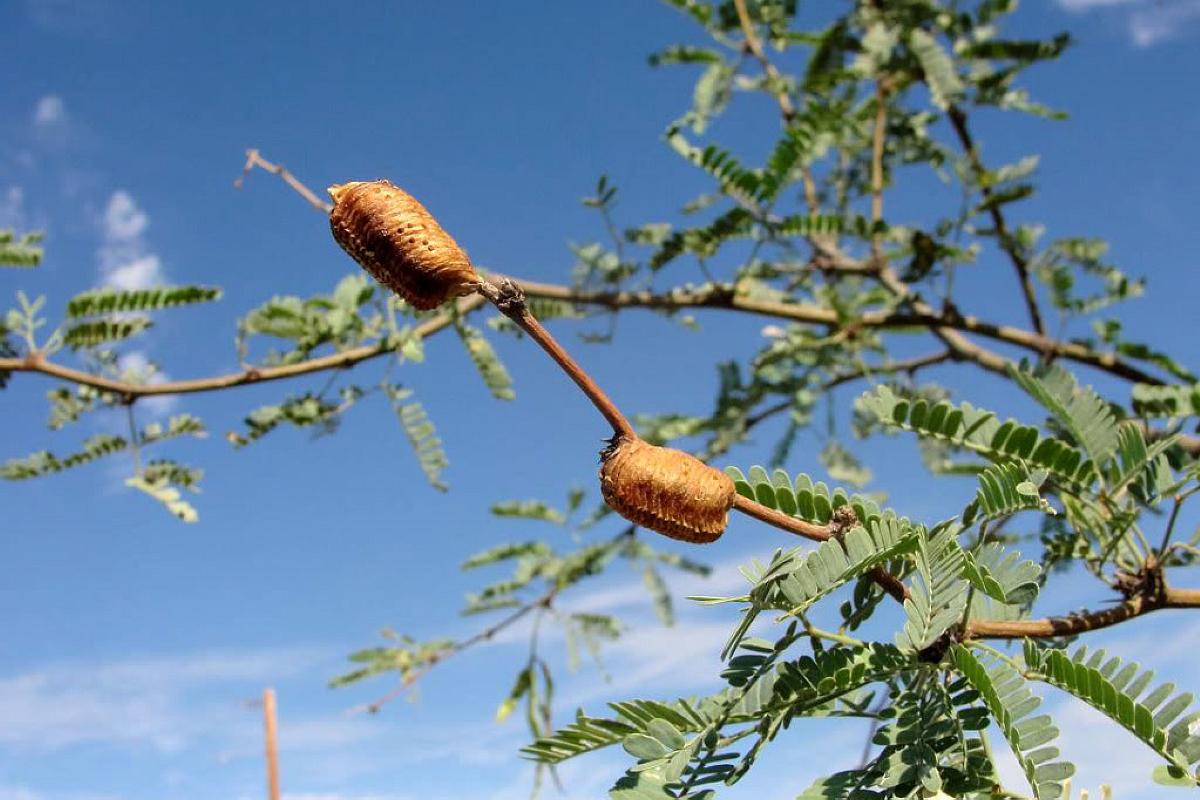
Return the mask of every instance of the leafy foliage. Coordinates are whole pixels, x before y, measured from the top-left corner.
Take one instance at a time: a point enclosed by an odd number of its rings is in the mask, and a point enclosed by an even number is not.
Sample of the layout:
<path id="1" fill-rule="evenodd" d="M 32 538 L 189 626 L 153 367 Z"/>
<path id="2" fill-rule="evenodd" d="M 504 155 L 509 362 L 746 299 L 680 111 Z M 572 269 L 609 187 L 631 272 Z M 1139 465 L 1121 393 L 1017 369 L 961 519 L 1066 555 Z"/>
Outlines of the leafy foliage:
<path id="1" fill-rule="evenodd" d="M 1185 386 L 1174 385 L 1158 386 L 1142 384 L 1135 384 L 1132 391 L 1132 403 L 1134 411 L 1141 416 L 1150 417 L 1177 417 L 1200 416 L 1200 384 Z"/>
<path id="2" fill-rule="evenodd" d="M 515 398 L 512 379 L 499 357 L 490 343 L 478 329 L 459 320 L 455 327 L 466 350 L 492 396 L 501 400 L 511 400 Z"/>
<path id="3" fill-rule="evenodd" d="M 1164 682 L 1148 692 L 1154 672 L 1141 670 L 1135 662 L 1124 662 L 1118 657 L 1107 657 L 1104 649 L 1090 652 L 1083 645 L 1069 656 L 1061 649 L 1041 648 L 1028 641 L 1023 652 L 1029 668 L 1037 672 L 1040 678 L 1088 703 L 1125 728 L 1167 761 L 1171 778 L 1185 778 L 1200 786 L 1200 736 L 1195 731 L 1195 722 L 1200 719 L 1200 710 L 1184 714 L 1192 705 L 1193 697 L 1190 693 L 1175 694 L 1175 684 Z"/>
<path id="4" fill-rule="evenodd" d="M 1015 2 L 858 4 L 818 13 L 821 26 L 808 30 L 795 0 L 668 0 L 698 34 L 651 56 L 654 66 L 682 65 L 696 74 L 691 93 L 663 136 L 667 152 L 704 184 L 688 190 L 678 214 L 618 221 L 618 187 L 603 175 L 582 205 L 596 213 L 609 241 L 574 245 L 573 285 L 528 298 L 535 317 L 607 322 L 579 333 L 586 342 L 616 342 L 620 311 L 642 305 L 665 320 L 695 329 L 694 306 L 769 317 L 750 349 L 732 326 L 713 336 L 721 351 L 711 407 L 634 416 L 645 439 L 686 447 L 711 462 L 740 444 L 769 447 L 771 469 L 726 470 L 742 498 L 825 529 L 830 539 L 774 553 L 741 569 L 749 587 L 736 596 L 692 598 L 736 607 L 718 693 L 670 701 L 631 699 L 553 731 L 556 677 L 543 651 L 545 629 L 557 625 L 573 670 L 585 651 L 604 673 L 602 650 L 625 633 L 625 620 L 559 600 L 593 577 L 624 564 L 663 624 L 677 623 L 669 570 L 704 576 L 708 567 L 656 542 L 575 488 L 554 503 L 531 497 L 493 503 L 496 526 L 533 526 L 513 541 L 495 541 L 461 563 L 478 580 L 459 610 L 485 627 L 455 638 L 415 639 L 385 630 L 383 645 L 354 652 L 339 687 L 388 674 L 399 686 L 367 707 L 375 711 L 445 660 L 526 624 L 530 647 L 496 689 L 498 721 L 524 717 L 538 778 L 564 760 L 619 743 L 633 760 L 610 794 L 623 800 L 711 799 L 719 786 L 736 784 L 797 718 L 850 717 L 871 722 L 872 734 L 858 766 L 835 765 L 802 798 L 1006 797 L 983 731 L 994 719 L 1040 799 L 1061 797 L 1072 769 L 1051 745 L 1058 732 L 1025 683 L 1042 679 L 1097 707 L 1165 758 L 1162 780 L 1195 785 L 1200 756 L 1190 695 L 1151 684 L 1135 664 L 1027 644 L 1024 665 L 987 646 L 988 630 L 1045 632 L 1024 619 L 1069 561 L 1150 608 L 1171 596 L 1175 574 L 1200 560 L 1200 533 L 1184 533 L 1180 508 L 1200 491 L 1193 421 L 1200 407 L 1197 376 L 1166 352 L 1127 337 L 1118 318 L 1097 316 L 1144 292 L 1144 282 L 1109 263 L 1106 243 L 1086 235 L 1044 240 L 1042 227 L 1014 216 L 1038 187 L 1038 156 L 991 165 L 970 127 L 983 108 L 1061 119 L 1020 86 L 1027 67 L 1059 57 L 1070 38 L 1006 39 L 1002 24 Z M 442 490 L 449 457 L 425 407 L 390 371 L 425 358 L 424 337 L 453 327 L 494 399 L 513 400 L 513 380 L 465 306 L 419 313 L 355 273 L 324 294 L 273 297 L 239 320 L 235 342 L 240 370 L 203 388 L 328 372 L 324 384 L 299 387 L 251 412 L 231 441 L 241 447 L 286 424 L 332 434 L 347 411 L 378 391 L 395 412 L 429 483 Z M 70 299 L 61 325 L 46 318 L 45 299 L 19 295 L 0 323 L 0 389 L 12 374 L 50 363 L 77 385 L 49 392 L 51 429 L 127 404 L 129 435 L 91 437 L 79 453 L 60 458 L 44 451 L 0 467 L 9 480 L 44 476 L 124 451 L 134 455 L 129 485 L 189 522 L 202 471 L 169 457 L 142 461 L 144 449 L 206 432 L 187 412 L 138 429 L 134 414 L 156 370 L 116 352 L 163 310 L 218 299 L 214 287 L 176 286 L 134 291 L 94 289 Z M 818 458 L 830 479 L 861 490 L 874 476 L 840 431 L 848 415 L 838 387 L 862 381 L 872 386 L 855 404 L 851 425 L 862 437 L 901 429 L 913 435 L 931 475 L 918 498 L 851 493 L 781 467 Z M 983 366 L 1030 396 L 1046 413 L 1032 425 L 974 406 L 923 372 L 940 364 L 947 370 Z M 990 318 L 993 298 L 964 298 L 959 271 L 995 258 L 1011 262 L 1030 324 Z M 929 196 L 917 215 L 891 200 L 892 185 L 920 174 L 946 182 L 953 191 Z M 0 233 L 0 263 L 32 265 L 41 257 L 38 236 Z M 887 627 L 880 569 L 909 589 L 897 633 Z M 779 122 L 749 130 L 716 120 L 754 104 L 779 110 Z M 347 367 L 375 359 L 381 374 L 361 384 L 339 384 Z M 1074 362 L 1096 370 L 1094 390 L 1067 371 Z M 1134 382 L 1131 403 L 1109 397 L 1116 379 Z M 1043 545 L 1031 561 L 1014 548 L 1031 537 Z M 1008 362 L 1016 349 L 1040 358 L 1042 367 Z M 506 316 L 487 321 L 494 330 L 522 335 Z M 1105 625 L 1112 617 L 1092 611 L 1072 619 Z M 1065 333 L 1084 319 L 1092 325 L 1086 337 Z M 1005 394 L 988 392 L 988 407 L 1004 408 Z M 948 380 L 973 402 L 973 383 Z M 926 352 L 899 342 L 920 340 L 938 349 Z M 885 505 L 921 512 L 917 522 Z M 716 137 L 737 129 L 737 147 Z M 939 524 L 928 507 L 948 504 Z"/>
<path id="5" fill-rule="evenodd" d="M 1054 511 L 1039 494 L 1038 487 L 1045 478 L 1045 470 L 1039 470 L 1037 474 L 1031 474 L 1021 463 L 1010 462 L 991 465 L 979 473 L 979 486 L 976 497 L 976 507 L 980 516 L 971 515 L 967 521 L 978 521 L 1006 516 L 1025 510 Z"/>
<path id="6" fill-rule="evenodd" d="M 67 319 L 77 319 L 118 313 L 147 312 L 218 300 L 222 294 L 220 287 L 186 286 L 162 286 L 148 289 L 126 290 L 111 288 L 92 289 L 77 295 L 68 301 L 66 309 Z"/>
<path id="7" fill-rule="evenodd" d="M 1036 374 L 1027 369 L 1010 369 L 1010 375 L 1017 384 L 1051 412 L 1096 464 L 1104 463 L 1115 451 L 1117 446 L 1117 427 L 1110 408 L 1095 392 L 1078 386 L 1073 376 L 1061 367 L 1054 366 Z"/>
<path id="8" fill-rule="evenodd" d="M 89 348 L 125 340 L 144 331 L 152 325 L 151 319 L 144 317 L 131 317 L 118 320 L 90 320 L 74 324 L 65 329 L 63 336 L 64 343 L 73 348 Z"/>
<path id="9" fill-rule="evenodd" d="M 922 399 L 911 401 L 898 397 L 889 386 L 883 385 L 874 391 L 863 395 L 859 402 L 861 408 L 874 414 L 882 424 L 914 432 L 924 437 L 931 437 L 974 452 L 997 462 L 1004 462 L 1019 459 L 1036 465 L 1066 482 L 1089 485 L 1095 477 L 1095 466 L 1082 453 L 1060 439 L 1042 436 L 1035 427 L 1022 425 L 1011 418 L 1001 424 L 993 412 L 977 408 L 967 402 L 955 406 L 947 402 L 929 403 Z M 1108 440 L 1106 435 L 1102 441 L 1092 443 L 1101 447 L 1108 447 Z"/>
<path id="10" fill-rule="evenodd" d="M 1059 750 L 1049 744 L 1057 738 L 1059 732 L 1047 715 L 1030 716 L 1042 702 L 1027 688 L 1023 676 L 1005 662 L 993 658 L 988 665 L 966 646 L 954 646 L 950 653 L 951 660 L 978 692 L 989 712 L 1003 733 L 1027 778 L 1037 800 L 1053 800 L 1063 796 L 1063 784 L 1075 771 L 1069 762 L 1052 761 L 1059 757 Z"/>
<path id="11" fill-rule="evenodd" d="M 40 451 L 19 459 L 10 459 L 0 467 L 0 477 L 10 480 L 23 480 L 60 472 L 94 462 L 103 457 L 125 450 L 128 446 L 127 440 L 121 437 L 108 434 L 96 434 L 85 441 L 80 451 L 61 458 L 48 451 Z"/>
<path id="12" fill-rule="evenodd" d="M 956 541 L 958 530 L 954 524 L 944 523 L 929 532 L 919 531 L 918 544 L 915 556 L 916 577 L 911 588 L 911 597 L 903 602 L 906 619 L 903 630 L 896 635 L 896 643 L 903 651 L 920 652 L 930 647 L 953 625 L 961 620 L 967 604 L 967 586 L 961 579 L 966 555 Z"/>
<path id="13" fill-rule="evenodd" d="M 402 426 L 420 466 L 431 486 L 441 491 L 446 491 L 448 486 L 442 479 L 442 473 L 449 466 L 449 461 L 436 430 L 423 405 L 414 399 L 412 390 L 385 383 L 384 390 Z"/>
<path id="14" fill-rule="evenodd" d="M 1042 570 L 1038 564 L 1029 560 L 1020 561 L 1020 553 L 1008 549 L 1000 542 L 989 542 L 981 546 L 978 550 L 965 552 L 963 564 L 964 576 L 976 590 L 1000 603 L 1008 605 L 1027 605 L 1032 603 L 1039 591 Z"/>
<path id="15" fill-rule="evenodd" d="M 194 523 L 198 521 L 198 515 L 194 507 L 182 498 L 180 491 L 173 484 L 172 479 L 177 473 L 159 468 L 152 472 L 150 476 L 143 474 L 126 479 L 125 484 L 144 493 L 160 503 L 172 514 L 185 523 Z"/>
<path id="16" fill-rule="evenodd" d="M 39 265 L 43 256 L 43 249 L 40 245 L 43 238 L 41 233 L 29 232 L 18 236 L 10 229 L 0 229 L 0 266 L 11 267 L 35 267 Z"/>

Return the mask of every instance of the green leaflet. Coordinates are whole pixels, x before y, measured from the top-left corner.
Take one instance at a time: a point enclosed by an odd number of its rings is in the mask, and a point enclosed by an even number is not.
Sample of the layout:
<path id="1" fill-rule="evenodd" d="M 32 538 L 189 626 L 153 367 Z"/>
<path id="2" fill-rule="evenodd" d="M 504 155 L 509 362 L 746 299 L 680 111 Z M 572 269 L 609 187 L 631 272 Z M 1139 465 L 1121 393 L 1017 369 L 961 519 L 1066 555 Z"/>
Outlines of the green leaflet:
<path id="1" fill-rule="evenodd" d="M 66 315 L 69 320 L 117 313 L 144 312 L 219 300 L 223 291 L 217 287 L 183 285 L 179 286 L 164 286 L 146 289 L 130 290 L 103 288 L 88 290 L 73 297 L 67 302 Z"/>
<path id="2" fill-rule="evenodd" d="M 1150 502 L 1164 494 L 1175 490 L 1173 486 L 1175 477 L 1166 454 L 1180 440 L 1178 435 L 1164 436 L 1148 447 L 1140 425 L 1134 422 L 1124 422 L 1119 427 L 1117 457 L 1110 462 L 1106 471 L 1110 495 L 1118 499 L 1126 489 L 1142 502 Z"/>
<path id="3" fill-rule="evenodd" d="M 904 651 L 919 652 L 930 646 L 949 628 L 961 620 L 967 601 L 967 583 L 962 580 L 965 555 L 956 538 L 960 528 L 951 523 L 943 523 L 929 532 L 918 526 L 919 536 L 915 559 L 916 577 L 911 586 L 911 597 L 904 602 L 904 610 L 907 618 L 903 628 L 896 636 L 897 645 Z"/>
<path id="4" fill-rule="evenodd" d="M 98 403 L 110 406 L 114 399 L 111 394 L 103 393 L 91 386 L 77 386 L 72 388 L 60 387 L 46 392 L 51 405 L 48 426 L 51 430 L 59 430 L 68 424 L 76 422 L 82 415 L 95 409 Z"/>
<path id="5" fill-rule="evenodd" d="M 244 420 L 247 429 L 244 435 L 230 431 L 225 437 L 236 447 L 243 447 L 262 438 L 283 424 L 290 424 L 300 428 L 319 425 L 329 425 L 336 416 L 344 407 L 310 393 L 296 396 L 290 396 L 279 404 L 261 406 L 250 413 Z M 347 395 L 346 402 L 353 403 L 357 396 Z"/>
<path id="6" fill-rule="evenodd" d="M 1132 389 L 1132 402 L 1135 412 L 1142 416 L 1159 418 L 1172 417 L 1184 417 L 1200 415 L 1200 384 L 1161 386 L 1142 384 L 1135 384 Z"/>
<path id="7" fill-rule="evenodd" d="M 785 553 L 778 552 L 748 594 L 749 606 L 723 650 L 723 657 L 728 657 L 760 612 L 771 609 L 784 611 L 788 615 L 798 615 L 837 589 L 873 568 L 915 551 L 920 534 L 906 521 L 887 511 L 882 517 L 869 520 L 866 526 L 856 526 L 840 540 L 832 539 L 823 542 L 814 549 L 796 548 Z"/>
<path id="8" fill-rule="evenodd" d="M 1056 365 L 1035 372 L 1025 364 L 1019 369 L 1010 367 L 1008 371 L 1011 378 L 1044 407 L 1067 429 L 1095 464 L 1104 464 L 1116 450 L 1118 441 L 1117 426 L 1111 410 L 1106 402 L 1089 387 L 1079 386 L 1071 373 Z"/>
<path id="9" fill-rule="evenodd" d="M 502 362 L 490 343 L 479 330 L 460 319 L 456 321 L 455 328 L 468 354 L 493 397 L 503 400 L 511 400 L 515 398 L 512 379 Z"/>
<path id="10" fill-rule="evenodd" d="M 490 509 L 491 513 L 498 517 L 508 517 L 543 521 L 558 524 L 564 523 L 567 519 L 562 512 L 541 501 L 533 500 L 519 501 L 515 500 L 494 503 Z"/>
<path id="11" fill-rule="evenodd" d="M 777 717 L 780 723 L 822 708 L 840 696 L 915 667 L 913 659 L 887 644 L 862 647 L 839 647 L 789 661 L 780 661 L 754 681 L 753 677 L 764 665 L 770 667 L 773 655 L 744 656 L 725 673 L 736 682 L 733 688 L 705 698 L 668 702 L 636 700 L 608 704 L 617 714 L 610 718 L 589 717 L 579 710 L 573 723 L 523 748 L 522 754 L 537 761 L 553 764 L 624 741 L 633 734 L 650 734 L 652 725 L 661 731 L 665 722 L 681 734 L 701 732 L 724 715 L 726 724 L 744 723 L 764 716 Z"/>
<path id="12" fill-rule="evenodd" d="M 685 45 L 672 45 L 650 55 L 647 60 L 651 66 L 658 66 L 674 64 L 713 63 L 721 60 L 721 56 L 715 49 Z"/>
<path id="13" fill-rule="evenodd" d="M 1053 514 L 1054 510 L 1039 494 L 1039 486 L 1045 479 L 1045 470 L 1039 470 L 1033 476 L 1023 464 L 1015 462 L 1007 462 L 989 466 L 978 474 L 979 485 L 973 505 L 963 516 L 964 526 L 1026 510 L 1035 510 Z"/>
<path id="14" fill-rule="evenodd" d="M 1187 778 L 1200 787 L 1200 737 L 1194 729 L 1200 718 L 1200 711 L 1191 710 L 1193 697 L 1189 692 L 1174 694 L 1175 684 L 1164 683 L 1147 692 L 1153 677 L 1153 671 L 1142 671 L 1136 662 L 1124 662 L 1118 657 L 1107 658 L 1104 649 L 1090 653 L 1084 645 L 1068 656 L 1064 650 L 1040 647 L 1027 639 L 1024 650 L 1025 659 L 1030 669 L 1039 673 L 1040 679 L 1086 702 L 1121 725 L 1167 761 L 1173 778 Z"/>
<path id="15" fill-rule="evenodd" d="M 136 476 L 126 479 L 125 485 L 137 489 L 160 503 L 172 514 L 185 523 L 194 523 L 198 521 L 198 514 L 193 506 L 183 499 L 178 489 L 171 485 L 170 475 L 159 470 L 155 480 L 150 480 L 145 474 Z"/>
<path id="16" fill-rule="evenodd" d="M 63 342 L 73 349 L 90 348 L 105 344 L 125 340 L 153 326 L 151 320 L 146 317 L 132 317 L 123 319 L 113 320 L 106 319 L 85 321 L 68 326 L 63 333 Z"/>
<path id="17" fill-rule="evenodd" d="M 22 459 L 11 459 L 0 466 L 0 477 L 10 480 L 21 480 L 43 476 L 90 463 L 104 456 L 123 451 L 128 447 L 128 442 L 122 437 L 104 434 L 97 434 L 85 441 L 82 450 L 61 459 L 47 451 L 40 451 Z"/>
<path id="18" fill-rule="evenodd" d="M 533 668 L 528 666 L 518 672 L 512 688 L 507 696 L 496 711 L 495 718 L 497 722 L 503 722 L 515 709 L 521 698 L 528 694 L 533 684 Z"/>
<path id="19" fill-rule="evenodd" d="M 963 679 L 940 681 L 933 672 L 923 671 L 906 680 L 899 681 L 893 690 L 890 718 L 881 725 L 871 742 L 882 747 L 880 754 L 862 770 L 866 785 L 886 789 L 895 797 L 918 796 L 967 797 L 976 792 L 989 792 L 997 780 L 978 732 L 986 726 L 986 713 L 975 705 L 977 695 Z"/>
<path id="20" fill-rule="evenodd" d="M 950 649 L 950 659 L 979 692 L 991 715 L 1007 739 L 1033 790 L 1036 800 L 1055 800 L 1063 795 L 1063 782 L 1074 773 L 1074 766 L 1068 762 L 1054 761 L 1059 755 L 1059 749 L 1050 745 L 1059 734 L 1048 715 L 1029 716 L 1042 702 L 1026 687 L 1024 678 L 1012 667 L 1003 661 L 993 660 L 988 666 L 967 647 L 956 645 Z"/>
<path id="21" fill-rule="evenodd" d="M 542 541 L 528 541 L 519 543 L 507 543 L 496 546 L 472 555 L 461 564 L 460 569 L 469 570 L 512 559 L 528 556 L 545 557 L 551 555 L 550 548 Z"/>
<path id="22" fill-rule="evenodd" d="M 37 267 L 43 256 L 43 249 L 40 244 L 44 236 L 39 232 L 28 232 L 18 237 L 11 229 L 0 229 L 0 267 Z"/>
<path id="23" fill-rule="evenodd" d="M 434 425 L 422 404 L 412 399 L 413 394 L 412 390 L 388 383 L 383 383 L 383 388 L 404 430 L 405 434 L 422 470 L 431 486 L 440 491 L 446 491 L 449 487 L 442 479 L 442 473 L 450 464 Z"/>
<path id="24" fill-rule="evenodd" d="M 669 146 L 684 158 L 717 180 L 724 192 L 741 195 L 747 198 L 754 198 L 758 193 L 760 186 L 760 179 L 756 172 L 745 167 L 728 151 L 713 145 L 702 148 L 692 144 L 680 131 L 677 127 L 673 126 L 666 132 L 666 140 Z"/>
<path id="25" fill-rule="evenodd" d="M 909 33 L 908 43 L 920 64 L 934 104 L 945 110 L 958 101 L 963 93 L 963 84 L 950 57 L 934 37 L 920 28 L 914 28 Z"/>
<path id="26" fill-rule="evenodd" d="M 979 591 L 1000 603 L 1007 605 L 1026 605 L 1032 603 L 1038 594 L 1041 566 L 1030 560 L 1020 560 L 1020 553 L 1014 550 L 1008 550 L 1000 542 L 989 542 L 973 552 L 964 552 L 963 575 Z"/>
<path id="27" fill-rule="evenodd" d="M 1047 41 L 1037 40 L 1017 40 L 993 39 L 971 43 L 965 50 L 964 57 L 971 58 L 1004 59 L 1030 63 L 1035 61 L 1055 59 L 1071 44 L 1071 38 L 1068 34 L 1062 33 Z"/>
<path id="28" fill-rule="evenodd" d="M 884 513 L 873 499 L 865 495 L 851 495 L 840 488 L 832 490 L 822 481 L 815 482 L 805 473 L 797 474 L 794 481 L 786 471 L 778 468 L 769 473 L 762 466 L 752 466 L 745 475 L 737 467 L 726 467 L 725 472 L 734 482 L 736 490 L 741 494 L 766 506 L 814 523 L 823 524 L 828 523 L 835 509 L 846 504 L 853 509 L 860 524 L 866 524 L 871 520 L 881 518 Z"/>
<path id="29" fill-rule="evenodd" d="M 1005 462 L 1020 460 L 1045 469 L 1060 479 L 1075 485 L 1089 486 L 1096 479 L 1096 469 L 1083 453 L 1060 439 L 1042 436 L 1037 428 L 1022 425 L 1013 419 L 1000 423 L 993 412 L 977 408 L 967 402 L 955 406 L 945 401 L 934 403 L 922 399 L 910 400 L 900 397 L 886 384 L 860 396 L 858 407 L 876 416 L 882 424 L 916 433 L 924 437 L 932 437 L 978 453 L 994 461 Z"/>
<path id="30" fill-rule="evenodd" d="M 710 257 L 715 254 L 722 244 L 730 240 L 751 237 L 755 221 L 748 211 L 740 207 L 734 207 L 717 216 L 708 225 L 672 231 L 663 241 L 659 247 L 650 257 L 649 265 L 652 270 L 660 269 L 684 253 L 690 253 L 703 257 Z"/>
<path id="31" fill-rule="evenodd" d="M 155 459 L 146 463 L 142 470 L 142 477 L 146 483 L 153 485 L 162 484 L 169 484 L 195 492 L 200 492 L 199 483 L 203 477 L 204 471 L 198 468 L 193 468 L 169 459 Z"/>
<path id="32" fill-rule="evenodd" d="M 203 438 L 207 436 L 207 429 L 199 418 L 187 413 L 171 416 L 165 427 L 160 422 L 153 422 L 145 426 L 139 436 L 140 444 L 145 445 L 153 444 L 185 436 L 192 436 L 198 438 Z"/>
<path id="33" fill-rule="evenodd" d="M 276 296 L 246 314 L 238 323 L 237 346 L 244 359 L 250 336 L 263 335 L 285 340 L 291 347 L 286 351 L 269 353 L 267 363 L 291 364 L 309 358 L 318 347 L 330 345 L 339 350 L 361 345 L 385 333 L 385 318 L 377 309 L 367 305 L 374 295 L 375 288 L 360 271 L 341 279 L 331 294 L 302 298 L 294 296 Z"/>

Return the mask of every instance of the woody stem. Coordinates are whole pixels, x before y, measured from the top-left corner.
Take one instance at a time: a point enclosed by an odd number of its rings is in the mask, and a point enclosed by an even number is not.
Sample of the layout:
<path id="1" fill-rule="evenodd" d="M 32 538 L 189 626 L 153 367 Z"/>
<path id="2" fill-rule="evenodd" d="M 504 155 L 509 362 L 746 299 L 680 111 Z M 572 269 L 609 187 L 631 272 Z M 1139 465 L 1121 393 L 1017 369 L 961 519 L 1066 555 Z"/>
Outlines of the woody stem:
<path id="1" fill-rule="evenodd" d="M 797 518 L 763 505 L 742 495 L 735 495 L 733 508 L 751 517 L 785 531 L 816 541 L 824 541 L 844 533 L 843 527 L 832 522 L 827 525 L 817 525 Z M 904 583 L 881 567 L 875 567 L 866 574 L 894 599 L 901 603 L 909 597 L 909 592 Z"/>
<path id="2" fill-rule="evenodd" d="M 575 383 L 593 404 L 610 425 L 617 437 L 634 438 L 636 434 L 632 426 L 613 402 L 586 372 L 528 310 L 523 290 L 508 278 L 500 278 L 494 281 L 482 280 L 478 292 L 495 305 L 497 309 L 515 323 L 549 355 Z"/>

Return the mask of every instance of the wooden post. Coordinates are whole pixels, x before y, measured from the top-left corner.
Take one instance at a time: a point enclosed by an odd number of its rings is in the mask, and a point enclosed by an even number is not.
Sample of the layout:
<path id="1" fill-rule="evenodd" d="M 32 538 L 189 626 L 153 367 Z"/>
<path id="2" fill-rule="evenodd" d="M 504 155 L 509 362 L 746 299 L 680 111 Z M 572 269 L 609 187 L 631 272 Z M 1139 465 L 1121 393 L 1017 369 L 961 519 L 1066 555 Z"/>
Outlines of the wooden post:
<path id="1" fill-rule="evenodd" d="M 280 790 L 278 766 L 276 701 L 274 689 L 264 689 L 262 702 L 264 718 L 265 746 L 265 751 L 267 766 L 268 800 L 280 800 Z"/>

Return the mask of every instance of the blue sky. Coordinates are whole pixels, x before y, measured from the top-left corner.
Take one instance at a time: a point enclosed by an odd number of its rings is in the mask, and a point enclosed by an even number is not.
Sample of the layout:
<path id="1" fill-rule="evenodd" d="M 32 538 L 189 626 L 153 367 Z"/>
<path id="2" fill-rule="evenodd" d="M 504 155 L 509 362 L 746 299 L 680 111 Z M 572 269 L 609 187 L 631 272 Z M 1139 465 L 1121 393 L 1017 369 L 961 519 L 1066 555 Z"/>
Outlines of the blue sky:
<path id="1" fill-rule="evenodd" d="M 197 800 L 262 796 L 258 716 L 245 702 L 269 684 L 280 690 L 284 787 L 290 800 L 526 797 L 529 772 L 513 755 L 524 739 L 518 722 L 497 727 L 491 717 L 525 651 L 520 631 L 442 666 L 423 683 L 418 703 L 397 703 L 375 718 L 346 711 L 388 688 L 383 684 L 332 692 L 323 686 L 349 650 L 369 643 L 385 624 L 420 637 L 473 630 L 456 608 L 477 579 L 453 568 L 466 555 L 499 540 L 532 536 L 524 524 L 491 519 L 490 502 L 535 494 L 556 501 L 574 484 L 591 489 L 602 425 L 567 383 L 527 342 L 496 342 L 518 384 L 514 404 L 491 402 L 456 342 L 432 339 L 427 362 L 400 375 L 431 408 L 452 460 L 447 496 L 426 487 L 391 414 L 376 401 L 353 412 L 338 435 L 317 440 L 289 430 L 234 454 L 221 437 L 255 406 L 283 397 L 280 384 L 160 403 L 141 414 L 195 413 L 210 423 L 211 439 L 177 443 L 170 454 L 207 468 L 199 525 L 186 527 L 120 485 L 129 464 L 115 462 L 32 483 L 1 485 L 0 600 L 6 627 L 0 650 L 0 800 Z M 707 185 L 660 142 L 662 127 L 690 102 L 691 73 L 647 68 L 648 52 L 694 36 L 682 18 L 653 0 L 357 3 L 347 11 L 316 3 L 120 3 L 113 0 L 12 0 L 0 8 L 0 43 L 8 77 L 0 97 L 0 226 L 45 228 L 48 258 L 37 272 L 0 272 L 0 297 L 44 292 L 53 307 L 94 284 L 218 283 L 227 291 L 221 304 L 170 313 L 131 358 L 155 360 L 173 378 L 235 369 L 234 320 L 270 295 L 324 292 L 352 268 L 316 215 L 268 176 L 256 173 L 240 192 L 231 186 L 246 147 L 258 147 L 314 185 L 386 175 L 421 197 L 481 265 L 531 278 L 563 281 L 573 259 L 564 244 L 602 238 L 598 221 L 577 202 L 605 172 L 620 186 L 620 223 L 665 219 Z M 1034 96 L 1073 115 L 1065 124 L 986 116 L 979 130 L 993 164 L 1040 152 L 1043 189 L 1019 214 L 1046 222 L 1051 235 L 1107 235 L 1115 262 L 1150 279 L 1149 293 L 1124 314 L 1129 329 L 1200 365 L 1193 325 L 1200 110 L 1188 100 L 1186 77 L 1200 73 L 1200 1 L 1027 0 L 1013 24 L 1025 36 L 1070 29 L 1080 42 L 1060 64 L 1029 76 Z M 587 668 L 562 683 L 561 721 L 577 702 L 597 711 L 606 697 L 700 692 L 715 686 L 716 653 L 732 622 L 728 610 L 683 608 L 683 624 L 666 631 L 654 622 L 635 575 L 618 570 L 571 602 L 621 612 L 632 632 L 606 659 L 610 683 Z M 714 359 L 748 355 L 760 341 L 761 320 L 700 317 L 701 333 L 631 313 L 612 347 L 572 347 L 626 411 L 704 411 L 712 400 Z M 814 721 L 772 746 L 750 779 L 723 796 L 791 798 L 821 771 L 854 764 L 863 732 Z M 1114 782 L 1118 800 L 1159 797 L 1137 743 L 1093 722 L 1085 709 L 1049 693 L 1086 786 Z M 58 434 L 44 429 L 46 380 L 18 377 L 4 394 L 3 458 L 45 448 L 67 451 L 85 435 L 117 424 L 103 417 Z M 1165 614 L 1096 637 L 1187 683 L 1200 625 Z M 916 518 L 933 518 L 971 493 L 966 483 L 919 491 L 912 443 L 888 441 L 862 449 L 895 504 Z M 718 569 L 707 584 L 673 583 L 676 594 L 737 591 L 736 565 L 783 544 L 776 533 L 736 521 L 722 541 L 702 552 Z M 744 100 L 746 113 L 714 127 L 717 140 L 757 154 L 775 114 L 763 101 Z M 980 313 L 1020 321 L 1006 265 L 989 260 L 964 278 L 980 296 L 1004 298 Z M 565 770 L 571 797 L 601 797 L 624 759 L 609 753 Z M 942 377 L 1006 414 L 1030 409 L 990 380 L 943 371 Z M 889 194 L 889 218 L 923 218 L 921 185 Z M 1098 589 L 1069 577 L 1051 612 L 1098 602 Z M 766 459 L 767 433 L 724 462 L 744 466 Z M 809 448 L 797 447 L 790 470 L 820 472 Z M 700 280 L 681 270 L 667 280 Z"/>

